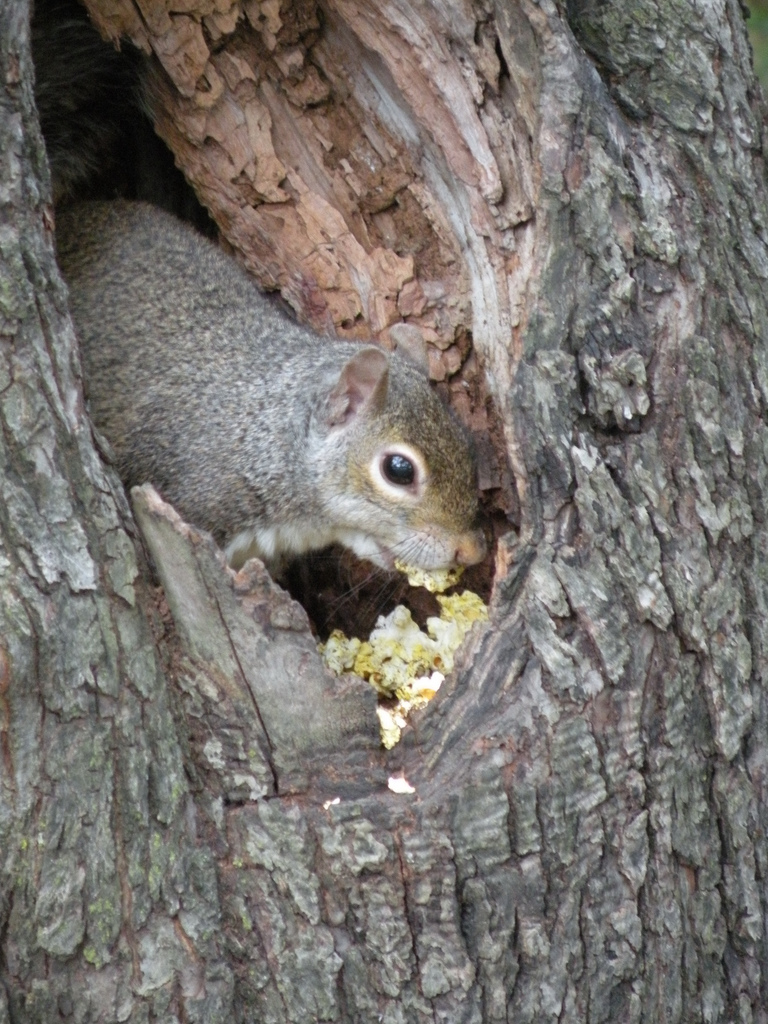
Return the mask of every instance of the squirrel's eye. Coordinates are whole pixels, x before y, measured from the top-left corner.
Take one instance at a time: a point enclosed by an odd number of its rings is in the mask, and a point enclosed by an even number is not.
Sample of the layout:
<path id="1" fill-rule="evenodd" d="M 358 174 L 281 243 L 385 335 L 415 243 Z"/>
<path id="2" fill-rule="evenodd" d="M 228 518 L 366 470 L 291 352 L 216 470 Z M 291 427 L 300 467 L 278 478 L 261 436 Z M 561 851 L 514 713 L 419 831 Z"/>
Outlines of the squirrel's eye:
<path id="1" fill-rule="evenodd" d="M 385 478 L 394 485 L 407 486 L 413 483 L 415 476 L 415 468 L 413 463 L 407 458 L 400 454 L 391 454 L 384 457 L 382 464 L 382 471 Z"/>

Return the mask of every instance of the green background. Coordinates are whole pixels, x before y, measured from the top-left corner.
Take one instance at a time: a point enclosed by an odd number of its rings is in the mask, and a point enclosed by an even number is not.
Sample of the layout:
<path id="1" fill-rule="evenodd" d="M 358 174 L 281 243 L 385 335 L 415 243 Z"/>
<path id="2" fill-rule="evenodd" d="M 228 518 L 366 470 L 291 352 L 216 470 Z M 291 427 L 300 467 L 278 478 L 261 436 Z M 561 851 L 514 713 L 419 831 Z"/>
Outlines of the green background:
<path id="1" fill-rule="evenodd" d="M 752 14 L 747 23 L 754 52 L 755 69 L 760 79 L 764 89 L 768 90 L 768 0 L 748 0 L 747 6 Z"/>

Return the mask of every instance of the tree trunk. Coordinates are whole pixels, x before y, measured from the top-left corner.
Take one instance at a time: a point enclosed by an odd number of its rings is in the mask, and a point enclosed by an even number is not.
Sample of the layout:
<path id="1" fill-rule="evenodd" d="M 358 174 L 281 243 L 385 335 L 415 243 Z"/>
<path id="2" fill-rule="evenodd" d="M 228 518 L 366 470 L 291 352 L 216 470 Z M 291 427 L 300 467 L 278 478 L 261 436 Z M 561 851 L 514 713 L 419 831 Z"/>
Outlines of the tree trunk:
<path id="1" fill-rule="evenodd" d="M 164 629 L 119 485 L 97 456 L 81 403 L 74 340 L 54 259 L 42 148 L 33 113 L 26 13 L 18 0 L 0 0 L 2 243 L 0 433 L 0 847 L 2 858 L 0 1022 L 252 1022 L 754 1022 L 768 1022 L 768 563 L 764 508 L 768 494 L 768 226 L 764 113 L 737 2 L 469 2 L 191 0 L 169 14 L 160 0 L 87 0 L 94 21 L 155 55 L 150 101 L 157 127 L 232 246 L 265 287 L 279 287 L 305 320 L 343 335 L 387 337 L 404 320 L 430 341 L 432 374 L 494 455 L 482 484 L 497 489 L 508 458 L 519 494 L 520 529 L 499 542 L 490 626 L 471 635 L 452 677 L 391 754 L 377 746 L 371 697 L 358 681 L 325 676 L 301 611 L 253 564 L 233 578 L 211 545 L 143 489 L 133 505 L 176 623 L 162 662 L 155 644 Z M 485 386 L 504 430 L 496 436 L 481 399 Z M 387 777 L 402 772 L 415 792 L 390 792 Z"/>

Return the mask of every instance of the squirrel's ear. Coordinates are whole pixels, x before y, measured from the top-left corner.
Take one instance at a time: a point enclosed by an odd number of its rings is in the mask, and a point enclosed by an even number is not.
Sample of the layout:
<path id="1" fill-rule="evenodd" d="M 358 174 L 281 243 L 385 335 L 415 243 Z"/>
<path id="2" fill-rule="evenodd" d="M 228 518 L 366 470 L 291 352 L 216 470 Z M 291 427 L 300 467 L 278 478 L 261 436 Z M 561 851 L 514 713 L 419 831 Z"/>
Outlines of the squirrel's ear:
<path id="1" fill-rule="evenodd" d="M 427 345 L 422 332 L 419 328 L 413 325 L 402 323 L 392 325 L 389 329 L 389 337 L 394 344 L 396 352 L 418 368 L 428 377 L 429 371 L 429 362 Z"/>
<path id="2" fill-rule="evenodd" d="M 328 426 L 340 426 L 349 422 L 364 409 L 376 410 L 382 406 L 386 395 L 389 364 L 387 356 L 379 349 L 372 347 L 367 347 L 358 351 L 345 364 L 335 385 L 329 395 L 327 418 Z"/>

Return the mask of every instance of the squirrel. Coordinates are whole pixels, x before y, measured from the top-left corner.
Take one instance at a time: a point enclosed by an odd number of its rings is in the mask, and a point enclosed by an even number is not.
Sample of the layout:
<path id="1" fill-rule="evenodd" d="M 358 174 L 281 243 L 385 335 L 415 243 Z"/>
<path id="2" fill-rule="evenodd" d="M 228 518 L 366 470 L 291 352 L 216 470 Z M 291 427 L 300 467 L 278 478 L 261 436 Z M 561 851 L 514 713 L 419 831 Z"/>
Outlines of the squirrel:
<path id="1" fill-rule="evenodd" d="M 392 568 L 395 560 L 425 569 L 474 564 L 485 555 L 485 540 L 475 524 L 478 509 L 475 467 L 467 434 L 429 386 L 421 353 L 388 353 L 374 345 L 328 340 L 293 321 L 262 293 L 230 255 L 155 204 L 111 199 L 56 207 L 57 252 L 66 282 L 83 365 L 84 387 L 94 424 L 112 446 L 119 475 L 127 487 L 150 481 L 187 521 L 212 533 L 235 569 L 256 554 L 278 573 L 291 556 L 338 542 L 381 567 Z M 119 55 L 99 38 L 82 10 L 68 0 L 38 0 L 32 34 L 38 107 L 52 171 L 54 196 L 60 201 L 81 197 L 102 160 L 121 163 L 120 97 L 135 111 L 141 106 L 140 54 Z"/>
<path id="2" fill-rule="evenodd" d="M 273 304 L 229 255 L 174 217 L 146 203 L 118 201 L 78 203 L 57 215 L 57 247 L 81 351 L 86 395 L 94 423 L 113 448 L 118 471 L 127 487 L 149 481 L 188 521 L 211 532 L 235 569 L 255 554 L 272 567 L 297 554 L 338 542 L 383 568 L 392 569 L 395 560 L 426 569 L 475 564 L 485 556 L 484 535 L 476 526 L 478 508 L 475 466 L 467 434 L 430 387 L 424 368 L 399 352 L 388 353 L 370 344 L 329 340 L 294 322 Z"/>

